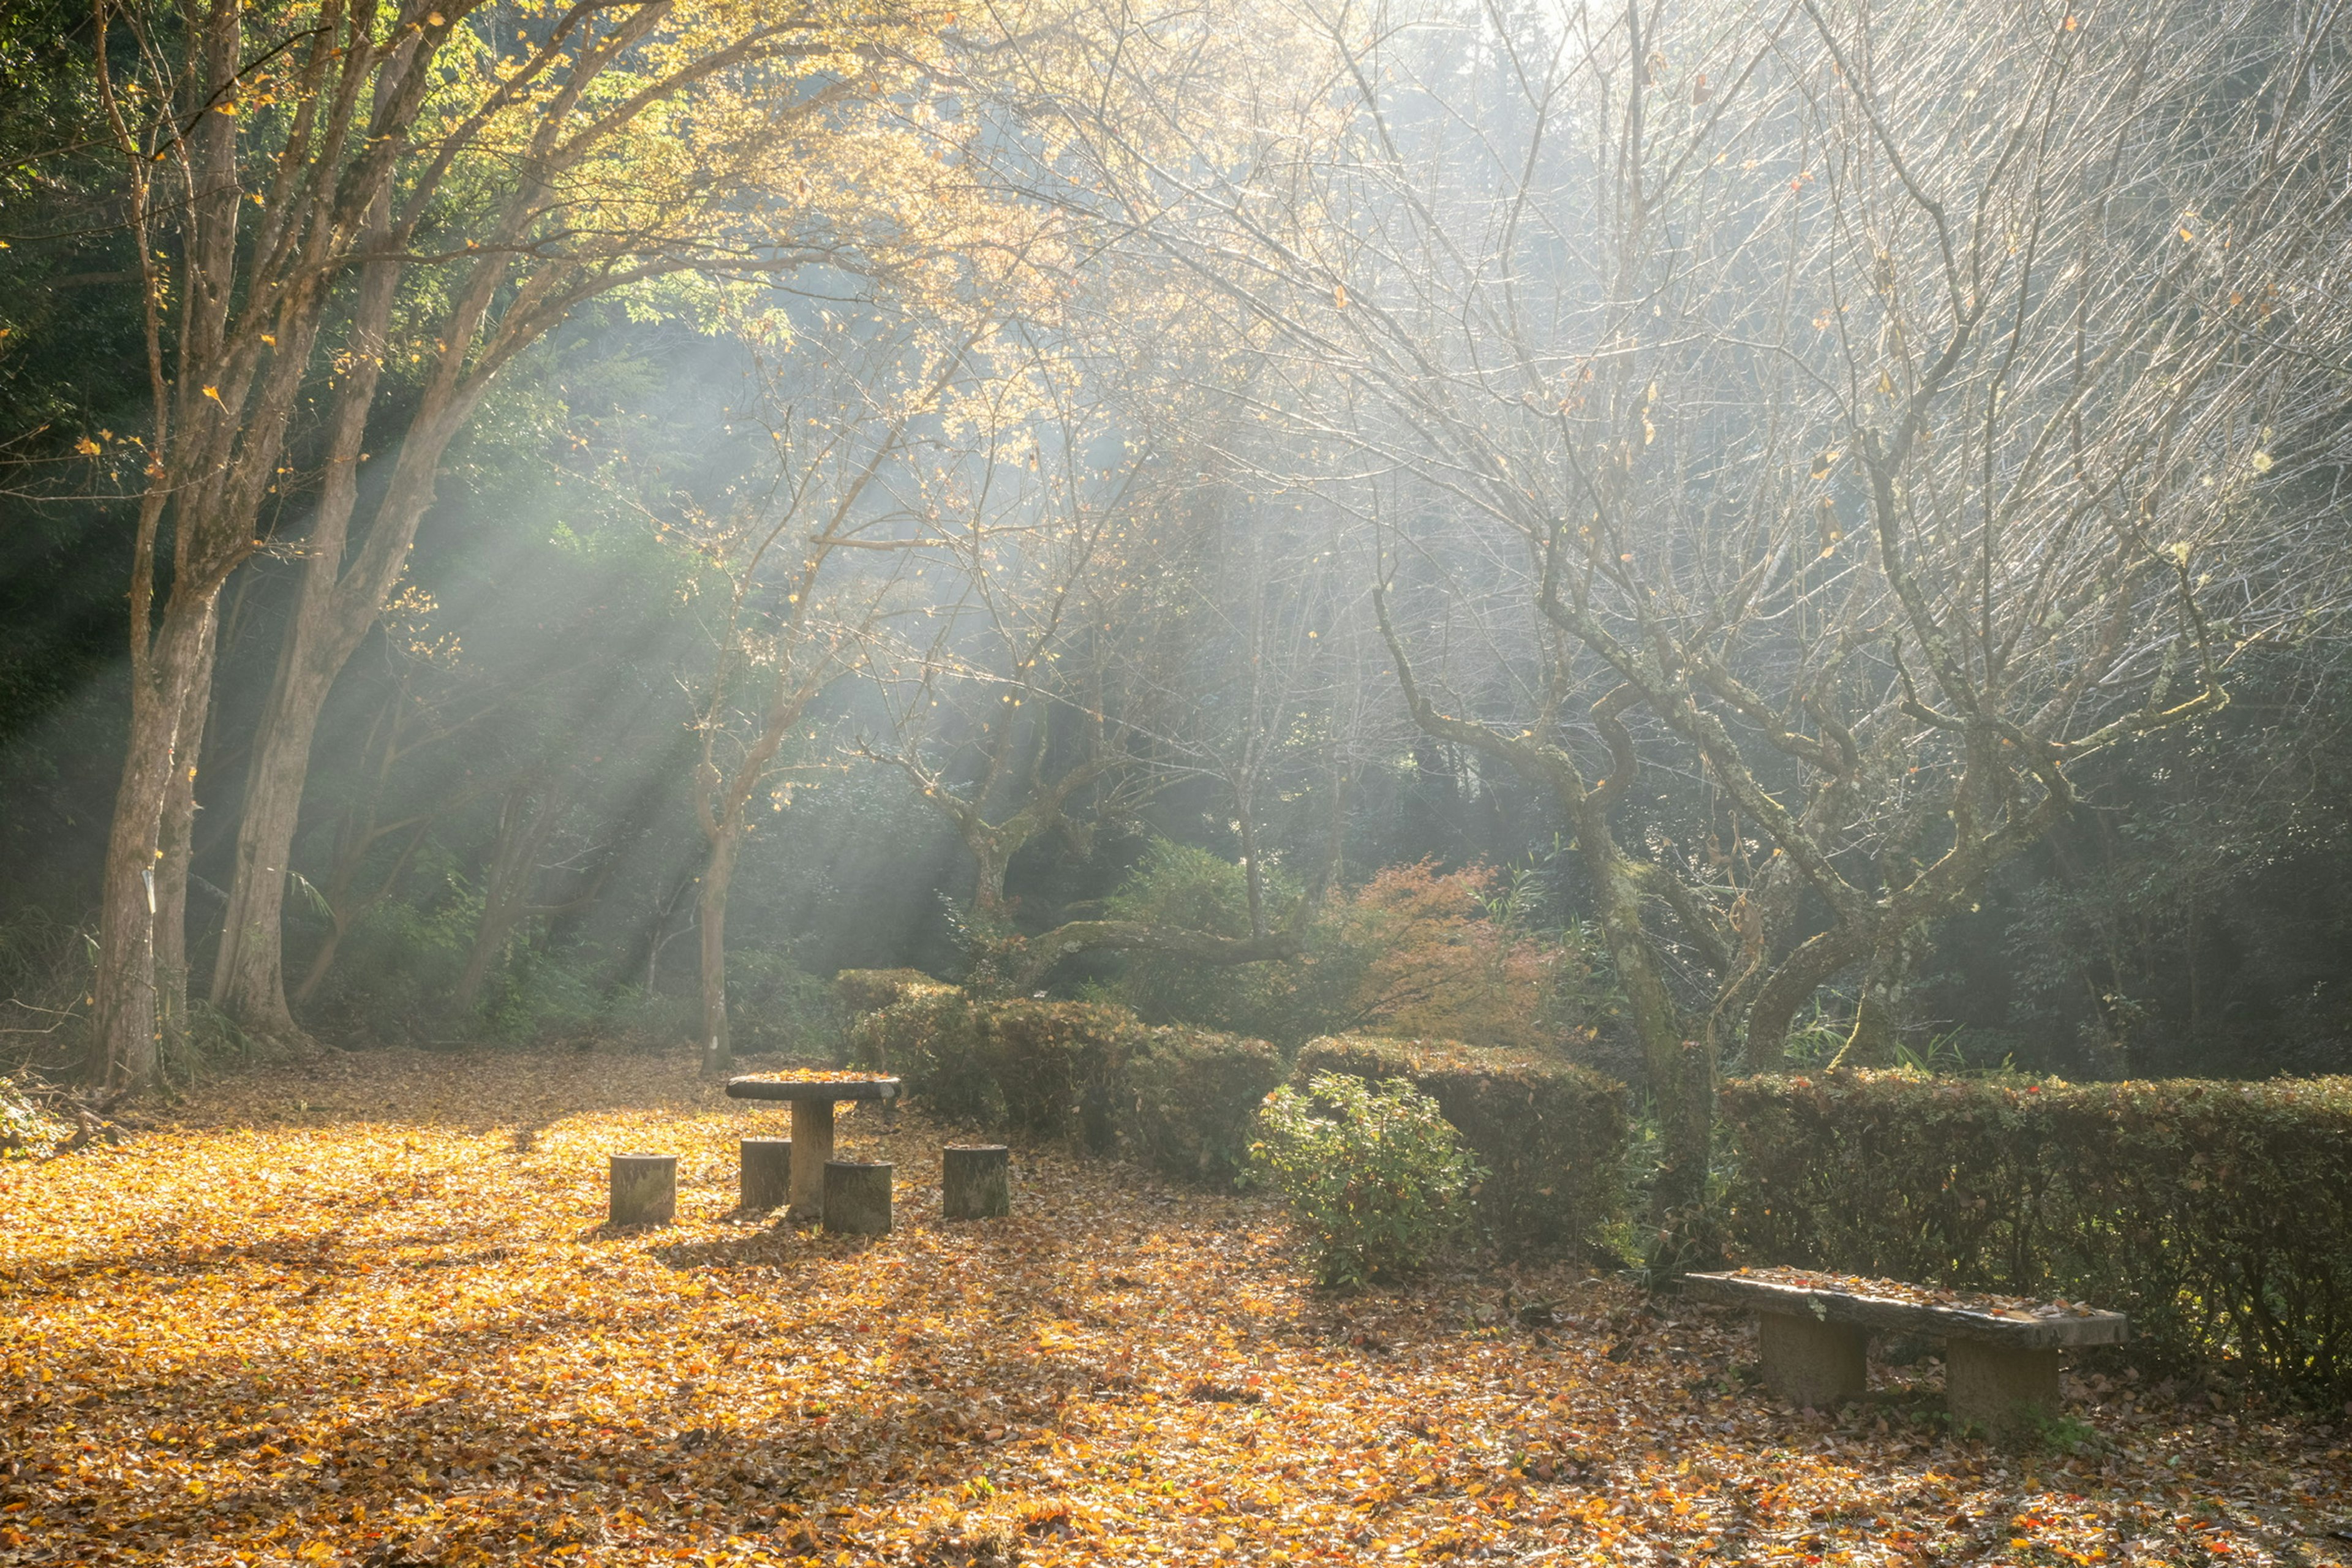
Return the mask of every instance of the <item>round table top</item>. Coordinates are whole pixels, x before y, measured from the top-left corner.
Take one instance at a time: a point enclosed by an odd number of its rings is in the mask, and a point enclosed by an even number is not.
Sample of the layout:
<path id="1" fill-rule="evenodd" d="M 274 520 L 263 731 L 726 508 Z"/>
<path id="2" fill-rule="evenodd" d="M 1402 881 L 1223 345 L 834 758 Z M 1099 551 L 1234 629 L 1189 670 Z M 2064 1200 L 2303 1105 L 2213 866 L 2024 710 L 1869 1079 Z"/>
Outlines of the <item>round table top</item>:
<path id="1" fill-rule="evenodd" d="M 900 1097 L 901 1080 L 894 1077 L 841 1078 L 746 1077 L 730 1079 L 724 1090 L 730 1098 L 765 1100 L 795 1100 L 825 1102 L 870 1100 L 891 1100 Z"/>

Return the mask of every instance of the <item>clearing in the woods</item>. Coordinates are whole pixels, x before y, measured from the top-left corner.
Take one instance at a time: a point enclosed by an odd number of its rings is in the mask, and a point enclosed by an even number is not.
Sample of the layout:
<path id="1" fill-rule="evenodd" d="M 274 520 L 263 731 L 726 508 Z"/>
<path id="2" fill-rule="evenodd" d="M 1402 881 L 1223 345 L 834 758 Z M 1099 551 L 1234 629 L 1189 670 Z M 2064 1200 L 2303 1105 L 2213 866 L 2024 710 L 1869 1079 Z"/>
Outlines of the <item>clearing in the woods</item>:
<path id="1" fill-rule="evenodd" d="M 1165 1187 L 1129 1168 L 1042 1151 L 1017 1155 L 1013 1219 L 947 1226 L 938 1218 L 939 1148 L 952 1136 L 912 1113 L 888 1132 L 870 1108 L 843 1118 L 842 1148 L 897 1163 L 898 1229 L 873 1243 L 824 1237 L 736 1215 L 735 1139 L 782 1131 L 780 1110 L 728 1102 L 681 1058 L 374 1054 L 208 1087 L 118 1147 L 0 1169 L 0 1563 L 1260 1563 L 1452 1558 L 1518 1563 L 2340 1563 L 2352 1473 L 2339 1426 L 2189 1382 L 2089 1374 L 2056 1450 L 2009 1455 L 1939 1429 L 1932 1361 L 1875 1369 L 1873 1402 L 1834 1415 L 1782 1409 L 1743 1380 L 1753 1341 L 1736 1315 L 1654 1299 L 1573 1268 L 1446 1272 L 1397 1290 L 1335 1298 L 1307 1289 L 1275 1207 Z M 680 1156 L 677 1224 L 625 1233 L 604 1228 L 606 1155 L 633 1150 Z"/>

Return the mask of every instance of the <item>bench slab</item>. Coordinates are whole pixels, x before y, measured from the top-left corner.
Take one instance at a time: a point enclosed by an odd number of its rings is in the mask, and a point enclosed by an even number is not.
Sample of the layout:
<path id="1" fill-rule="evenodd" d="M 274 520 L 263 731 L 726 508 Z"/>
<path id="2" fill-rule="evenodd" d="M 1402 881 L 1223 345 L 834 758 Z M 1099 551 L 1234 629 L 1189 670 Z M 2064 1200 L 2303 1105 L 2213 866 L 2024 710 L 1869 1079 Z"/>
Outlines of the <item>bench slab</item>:
<path id="1" fill-rule="evenodd" d="M 1728 1305 L 1867 1329 L 1979 1341 L 2013 1351 L 2055 1350 L 2121 1343 L 2128 1339 L 2128 1319 L 2123 1314 L 2063 1304 L 2016 1305 L 1955 1294 L 1948 1300 L 1920 1300 L 1890 1281 L 1850 1280 L 1832 1275 L 1808 1276 L 1786 1270 L 1767 1277 L 1740 1272 L 1685 1275 L 1682 1283 L 1692 1295 Z"/>

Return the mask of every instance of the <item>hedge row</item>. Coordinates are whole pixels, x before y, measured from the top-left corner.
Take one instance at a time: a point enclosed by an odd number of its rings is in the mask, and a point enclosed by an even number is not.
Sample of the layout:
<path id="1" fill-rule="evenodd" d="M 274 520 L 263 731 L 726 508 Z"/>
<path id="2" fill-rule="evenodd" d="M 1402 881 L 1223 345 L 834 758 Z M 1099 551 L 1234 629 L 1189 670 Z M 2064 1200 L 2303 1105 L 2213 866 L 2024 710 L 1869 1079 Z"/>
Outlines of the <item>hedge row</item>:
<path id="1" fill-rule="evenodd" d="M 1584 1068 L 1444 1041 L 1407 1041 L 1353 1036 L 1327 1037 L 1308 1042 L 1297 1059 L 1296 1079 L 1302 1084 L 1318 1073 L 1340 1073 L 1373 1081 L 1401 1077 L 1434 1100 L 1488 1173 L 1475 1195 L 1475 1211 L 1481 1225 L 1506 1252 L 1586 1253 L 1599 1247 L 1601 1229 L 1620 1215 L 1628 1125 L 1622 1087 Z"/>
<path id="2" fill-rule="evenodd" d="M 1283 1076 L 1278 1056 L 1265 1042 L 1186 1028 L 1145 1026 L 1129 1009 L 1110 1005 L 1024 1000 L 975 1003 L 951 988 L 924 986 L 853 1022 L 848 1040 L 853 1063 L 898 1074 L 910 1094 L 946 1118 L 1108 1152 L 1115 1151 L 1185 1179 L 1230 1187 L 1245 1164 L 1255 1113 Z"/>
<path id="3" fill-rule="evenodd" d="M 2242 1083 L 2175 1081 L 2088 1085 L 1936 1079 L 1898 1073 L 1843 1073 L 1822 1078 L 1761 1078 L 1727 1084 L 1720 1107 L 1738 1162 L 1730 1210 L 1734 1240 L 1753 1261 L 1788 1263 L 2085 1302 L 2130 1313 L 2136 1338 L 2163 1357 L 2232 1359 L 2270 1381 L 2335 1399 L 2352 1396 L 2352 1078 Z"/>

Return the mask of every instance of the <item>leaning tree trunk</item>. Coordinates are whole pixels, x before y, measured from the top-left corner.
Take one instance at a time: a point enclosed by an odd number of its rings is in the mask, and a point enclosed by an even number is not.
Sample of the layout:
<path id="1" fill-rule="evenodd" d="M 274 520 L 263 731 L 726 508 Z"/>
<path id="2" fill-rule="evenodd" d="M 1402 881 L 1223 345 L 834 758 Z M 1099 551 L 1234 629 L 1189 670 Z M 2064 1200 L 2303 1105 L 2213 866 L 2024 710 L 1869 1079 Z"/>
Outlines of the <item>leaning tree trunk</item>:
<path id="1" fill-rule="evenodd" d="M 212 1002 L 252 1035 L 291 1039 L 300 1033 L 284 996 L 282 936 L 284 899 L 316 724 L 333 674 L 301 668 L 299 629 L 291 629 L 258 731 L 246 785 L 234 867 L 212 984 Z"/>
<path id="2" fill-rule="evenodd" d="M 701 1027 L 705 1068 L 710 1072 L 731 1070 L 733 1060 L 726 1001 L 725 921 L 732 868 L 742 828 L 739 813 L 721 819 L 702 879 L 699 904 L 700 971 L 699 988 Z"/>

